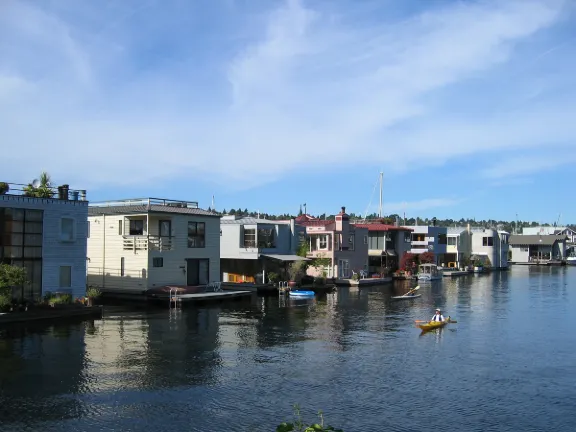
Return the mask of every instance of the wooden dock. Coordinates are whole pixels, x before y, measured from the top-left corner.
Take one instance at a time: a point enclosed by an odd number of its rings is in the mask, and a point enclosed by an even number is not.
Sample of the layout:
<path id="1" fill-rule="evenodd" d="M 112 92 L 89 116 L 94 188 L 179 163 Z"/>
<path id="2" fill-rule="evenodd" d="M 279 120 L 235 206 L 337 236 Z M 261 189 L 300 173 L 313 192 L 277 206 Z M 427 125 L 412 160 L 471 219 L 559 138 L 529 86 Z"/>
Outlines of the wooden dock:
<path id="1" fill-rule="evenodd" d="M 456 270 L 454 271 L 444 271 L 443 274 L 444 277 L 454 277 L 468 275 L 472 273 L 468 271 L 464 271 Z"/>
<path id="2" fill-rule="evenodd" d="M 334 284 L 338 286 L 359 287 L 365 287 L 385 284 L 393 281 L 393 277 L 387 277 L 385 278 L 366 278 L 357 280 L 349 279 L 337 279 Z"/>
<path id="3" fill-rule="evenodd" d="M 191 302 L 214 301 L 228 299 L 235 299 L 243 297 L 249 297 L 254 293 L 250 291 L 238 291 L 224 290 L 226 291 L 216 292 L 193 293 L 183 294 L 177 294 L 178 301 L 187 302 Z M 156 298 L 161 299 L 169 300 L 170 295 L 162 296 L 164 295 L 157 295 Z"/>

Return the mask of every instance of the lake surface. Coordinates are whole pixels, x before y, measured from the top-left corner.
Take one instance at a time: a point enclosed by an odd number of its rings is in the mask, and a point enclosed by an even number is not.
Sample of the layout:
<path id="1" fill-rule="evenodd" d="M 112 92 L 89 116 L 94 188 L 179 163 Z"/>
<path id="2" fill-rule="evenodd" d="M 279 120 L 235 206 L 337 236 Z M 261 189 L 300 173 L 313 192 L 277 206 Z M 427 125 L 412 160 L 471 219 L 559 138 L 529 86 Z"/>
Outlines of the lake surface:
<path id="1" fill-rule="evenodd" d="M 312 300 L 282 301 L 275 295 L 199 309 L 187 307 L 178 312 L 167 308 L 144 309 L 110 306 L 101 321 L 67 323 L 43 327 L 16 327 L 0 330 L 0 431 L 273 431 L 277 424 L 292 417 L 292 403 L 301 405 L 305 418 L 313 420 L 318 409 L 323 410 L 327 423 L 351 431 L 426 431 L 446 429 L 468 431 L 576 431 L 576 336 L 576 268 L 513 267 L 511 271 L 420 284 L 421 299 L 393 303 L 389 296 L 405 292 L 409 283 L 355 290 L 344 289 Z M 413 323 L 417 319 L 429 319 L 437 306 L 459 323 L 422 335 Z"/>

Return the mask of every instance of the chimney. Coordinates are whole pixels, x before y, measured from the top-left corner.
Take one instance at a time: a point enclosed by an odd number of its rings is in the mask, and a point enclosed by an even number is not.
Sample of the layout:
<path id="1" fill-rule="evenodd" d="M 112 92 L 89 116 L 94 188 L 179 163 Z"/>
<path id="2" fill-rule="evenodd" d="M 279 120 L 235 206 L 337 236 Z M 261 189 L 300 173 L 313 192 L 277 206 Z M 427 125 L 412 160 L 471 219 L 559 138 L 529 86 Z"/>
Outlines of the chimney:
<path id="1" fill-rule="evenodd" d="M 344 214 L 346 213 L 346 208 L 347 207 L 343 206 L 341 208 L 341 213 Z"/>

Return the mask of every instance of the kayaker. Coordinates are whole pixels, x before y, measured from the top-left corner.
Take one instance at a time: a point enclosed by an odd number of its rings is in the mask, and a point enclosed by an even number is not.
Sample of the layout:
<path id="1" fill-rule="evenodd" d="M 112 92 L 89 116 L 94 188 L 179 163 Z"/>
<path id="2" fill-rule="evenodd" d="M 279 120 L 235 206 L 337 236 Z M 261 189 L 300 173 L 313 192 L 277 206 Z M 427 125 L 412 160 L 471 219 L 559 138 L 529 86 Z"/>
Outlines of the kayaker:
<path id="1" fill-rule="evenodd" d="M 442 314 L 440 309 L 436 309 L 435 312 L 435 313 L 431 320 L 433 322 L 444 322 L 445 320 L 445 319 Z"/>

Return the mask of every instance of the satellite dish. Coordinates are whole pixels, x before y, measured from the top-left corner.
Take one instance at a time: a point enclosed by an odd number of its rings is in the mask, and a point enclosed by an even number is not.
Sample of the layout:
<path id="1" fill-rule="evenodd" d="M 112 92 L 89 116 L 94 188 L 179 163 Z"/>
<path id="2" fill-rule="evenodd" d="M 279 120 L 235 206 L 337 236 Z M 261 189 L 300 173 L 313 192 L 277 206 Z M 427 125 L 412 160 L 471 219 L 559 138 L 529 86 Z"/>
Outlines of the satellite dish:
<path id="1" fill-rule="evenodd" d="M 34 188 L 38 188 L 40 184 L 39 180 L 38 179 L 34 179 L 32 183 L 32 185 Z"/>

